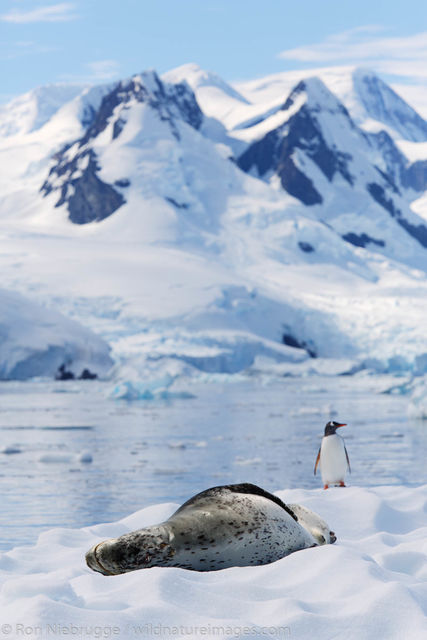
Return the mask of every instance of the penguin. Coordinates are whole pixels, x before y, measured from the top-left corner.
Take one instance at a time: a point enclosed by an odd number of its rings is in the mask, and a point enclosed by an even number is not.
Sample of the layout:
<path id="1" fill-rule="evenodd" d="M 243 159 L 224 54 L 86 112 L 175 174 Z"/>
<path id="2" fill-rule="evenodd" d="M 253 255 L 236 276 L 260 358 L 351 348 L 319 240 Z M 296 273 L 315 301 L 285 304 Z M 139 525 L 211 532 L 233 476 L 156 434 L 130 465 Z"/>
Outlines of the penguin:
<path id="1" fill-rule="evenodd" d="M 347 469 L 351 472 L 349 457 L 342 437 L 336 433 L 336 429 L 347 425 L 344 423 L 339 423 L 331 421 L 326 424 L 323 438 L 317 456 L 314 469 L 315 476 L 318 465 L 320 465 L 321 474 L 324 485 L 324 489 L 328 489 L 330 485 L 345 487 L 345 477 Z"/>

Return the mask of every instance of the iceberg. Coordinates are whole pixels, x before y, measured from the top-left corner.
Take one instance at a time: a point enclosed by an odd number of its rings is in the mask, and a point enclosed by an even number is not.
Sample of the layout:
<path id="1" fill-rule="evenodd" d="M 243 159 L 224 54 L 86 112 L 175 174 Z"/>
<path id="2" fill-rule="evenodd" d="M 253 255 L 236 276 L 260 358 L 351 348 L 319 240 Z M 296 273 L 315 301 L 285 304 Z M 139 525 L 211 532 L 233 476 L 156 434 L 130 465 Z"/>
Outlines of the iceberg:
<path id="1" fill-rule="evenodd" d="M 75 372 L 75 378 L 86 368 L 101 376 L 105 376 L 113 364 L 110 354 L 110 347 L 104 340 L 75 321 L 68 318 L 52 309 L 45 308 L 14 292 L 0 289 L 0 380 L 24 380 L 35 377 L 46 377 L 54 378 L 60 368 L 64 367 Z"/>
<path id="2" fill-rule="evenodd" d="M 408 417 L 418 419 L 427 420 L 427 376 L 424 376 L 416 382 L 413 389 L 408 406 Z"/>

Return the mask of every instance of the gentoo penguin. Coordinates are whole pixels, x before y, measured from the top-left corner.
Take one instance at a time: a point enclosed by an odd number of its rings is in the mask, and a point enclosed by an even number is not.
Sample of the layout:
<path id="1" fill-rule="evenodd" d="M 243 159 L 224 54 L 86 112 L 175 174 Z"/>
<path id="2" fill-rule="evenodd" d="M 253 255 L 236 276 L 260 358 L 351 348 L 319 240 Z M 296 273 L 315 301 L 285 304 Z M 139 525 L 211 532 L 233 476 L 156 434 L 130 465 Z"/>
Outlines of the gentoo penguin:
<path id="1" fill-rule="evenodd" d="M 345 488 L 345 477 L 347 469 L 351 472 L 348 454 L 342 437 L 336 433 L 336 429 L 347 425 L 346 424 L 331 421 L 326 424 L 323 438 L 317 456 L 314 469 L 314 475 L 316 475 L 316 471 L 319 464 L 324 485 L 324 489 L 328 489 L 330 485 L 338 485 Z"/>
<path id="2" fill-rule="evenodd" d="M 288 506 L 276 496 L 251 483 L 213 487 L 200 493 L 188 500 L 165 522 L 98 543 L 86 553 L 86 562 L 91 569 L 105 575 L 115 575 L 139 569 L 154 567 L 177 567 L 198 571 L 213 571 L 235 566 L 263 565 L 273 562 L 295 551 L 335 542 L 335 535 L 318 515 L 299 505 Z"/>

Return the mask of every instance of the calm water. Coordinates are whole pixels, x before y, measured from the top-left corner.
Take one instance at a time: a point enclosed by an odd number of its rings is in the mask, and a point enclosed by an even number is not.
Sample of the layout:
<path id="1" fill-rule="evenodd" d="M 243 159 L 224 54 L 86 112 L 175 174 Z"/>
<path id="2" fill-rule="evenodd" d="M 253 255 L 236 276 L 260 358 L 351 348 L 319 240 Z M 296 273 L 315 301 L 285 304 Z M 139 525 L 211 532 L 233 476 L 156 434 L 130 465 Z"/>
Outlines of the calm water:
<path id="1" fill-rule="evenodd" d="M 96 382 L 42 383 L 0 383 L 0 451 L 0 486 L 1 506 L 0 549 L 7 549 L 17 545 L 34 542 L 41 531 L 57 526 L 78 527 L 117 519 L 148 505 L 160 502 L 182 502 L 193 494 L 212 485 L 248 481 L 272 491 L 294 487 L 314 488 L 320 486 L 320 479 L 313 476 L 313 467 L 324 425 L 331 417 L 349 424 L 341 433 L 345 436 L 353 471 L 348 483 L 359 485 L 426 483 L 427 423 L 406 420 L 408 397 L 379 394 L 378 388 L 387 386 L 385 379 L 344 377 L 332 378 L 311 378 L 301 379 L 287 378 L 264 385 L 260 381 L 199 385 L 191 389 L 195 398 L 154 404 L 139 402 L 128 403 L 105 398 L 110 385 Z M 83 462 L 79 457 L 84 450 L 91 454 L 93 462 Z"/>

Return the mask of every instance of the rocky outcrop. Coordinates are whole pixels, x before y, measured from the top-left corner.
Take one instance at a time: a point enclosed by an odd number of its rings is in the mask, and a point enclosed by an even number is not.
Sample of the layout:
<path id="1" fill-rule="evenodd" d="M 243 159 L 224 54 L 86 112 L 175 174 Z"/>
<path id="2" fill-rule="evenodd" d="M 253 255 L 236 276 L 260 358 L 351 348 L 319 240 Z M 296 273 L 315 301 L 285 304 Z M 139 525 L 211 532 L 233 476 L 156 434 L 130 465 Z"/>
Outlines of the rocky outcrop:
<path id="1" fill-rule="evenodd" d="M 343 234 L 342 238 L 355 246 L 361 247 L 365 248 L 368 244 L 372 244 L 376 245 L 380 247 L 384 247 L 386 243 L 382 240 L 374 238 L 365 233 L 359 234 L 353 232 L 349 232 L 351 233 Z"/>
<path id="2" fill-rule="evenodd" d="M 71 223 L 82 224 L 103 220 L 119 209 L 126 201 L 122 191 L 130 185 L 129 179 L 124 175 L 114 181 L 114 186 L 101 179 L 99 174 L 101 169 L 93 143 L 111 126 L 111 141 L 116 140 L 121 135 L 133 106 L 137 104 L 144 104 L 155 112 L 160 121 L 166 123 L 174 137 L 179 141 L 180 137 L 178 122 L 182 121 L 197 130 L 202 124 L 203 116 L 192 91 L 186 83 L 170 84 L 163 83 L 155 72 L 146 72 L 119 83 L 102 98 L 99 108 L 91 115 L 86 132 L 80 139 L 62 149 L 55 157 L 55 163 L 40 190 L 46 196 L 53 192 L 60 192 L 55 206 L 59 207 L 63 205 L 67 207 Z"/>
<path id="3" fill-rule="evenodd" d="M 281 126 L 267 134 L 261 139 L 250 145 L 238 159 L 238 166 L 248 173 L 255 168 L 260 178 L 272 173 L 279 175 L 282 188 L 308 206 L 324 202 L 322 196 L 315 187 L 312 180 L 304 173 L 298 165 L 298 153 L 302 154 L 313 162 L 330 182 L 338 172 L 351 186 L 354 182 L 348 166 L 351 155 L 331 147 L 327 144 L 316 116 L 317 106 L 311 105 L 308 99 L 304 105 Z M 307 91 L 307 83 L 303 81 L 297 85 L 282 107 L 283 112 L 292 109 L 300 95 Z M 351 120 L 344 106 L 336 100 L 334 106 L 349 122 L 349 126 L 352 126 Z"/>
<path id="4" fill-rule="evenodd" d="M 413 163 L 407 167 L 402 177 L 402 183 L 404 187 L 411 188 L 418 192 L 424 192 L 427 188 L 427 160 L 421 160 Z"/>
<path id="5" fill-rule="evenodd" d="M 99 169 L 94 151 L 90 149 L 77 154 L 69 159 L 66 150 L 57 157 L 58 163 L 51 169 L 48 180 L 43 184 L 41 191 L 46 195 L 56 188 L 52 185 L 60 183 L 60 197 L 56 203 L 56 207 L 66 204 L 71 222 L 78 224 L 84 224 L 102 220 L 109 216 L 125 203 L 124 197 L 110 185 L 100 179 L 97 174 Z"/>
<path id="6" fill-rule="evenodd" d="M 417 224 L 411 222 L 403 216 L 402 212 L 396 205 L 393 199 L 387 195 L 385 190 L 381 185 L 374 183 L 367 184 L 367 189 L 373 199 L 385 209 L 397 222 L 400 225 L 425 248 L 427 248 L 427 226 L 421 223 Z"/>
<path id="7" fill-rule="evenodd" d="M 113 128 L 112 139 L 116 139 L 120 134 L 127 119 L 127 111 L 132 103 L 144 103 L 158 112 L 161 120 L 168 122 L 174 136 L 179 140 L 179 133 L 175 123 L 176 118 L 182 120 L 194 128 L 199 129 L 203 120 L 203 115 L 193 93 L 186 83 L 181 83 L 174 85 L 169 85 L 162 82 L 155 72 L 151 71 L 135 76 L 128 80 L 120 82 L 115 88 L 104 97 L 92 123 L 79 143 L 81 147 L 104 131 L 108 124 L 113 120 Z"/>

